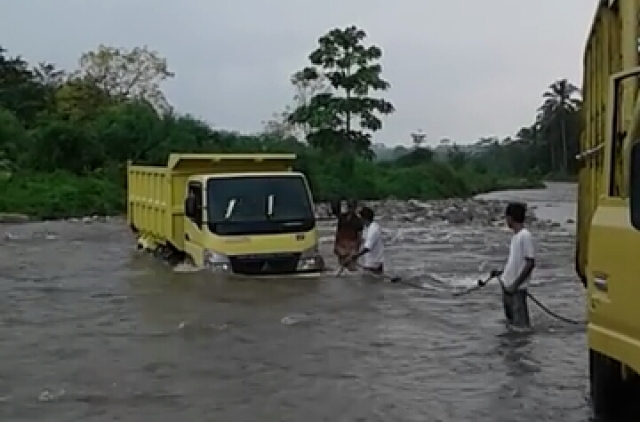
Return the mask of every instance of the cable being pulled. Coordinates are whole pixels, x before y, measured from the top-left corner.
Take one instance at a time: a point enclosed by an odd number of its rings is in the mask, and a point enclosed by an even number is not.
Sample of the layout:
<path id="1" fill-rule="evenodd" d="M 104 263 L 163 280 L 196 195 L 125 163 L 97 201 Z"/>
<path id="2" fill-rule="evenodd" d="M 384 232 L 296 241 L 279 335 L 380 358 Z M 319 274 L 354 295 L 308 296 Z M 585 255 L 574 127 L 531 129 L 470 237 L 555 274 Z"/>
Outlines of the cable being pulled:
<path id="1" fill-rule="evenodd" d="M 550 309 L 534 296 L 529 292 L 527 290 L 527 297 L 533 301 L 540 309 L 550 316 L 555 318 L 559 320 L 570 324 L 581 325 L 587 324 L 585 321 L 575 320 L 558 314 Z M 465 294 L 483 287 L 490 282 L 493 278 L 497 278 L 503 291 L 506 289 L 502 280 L 498 277 L 493 277 L 489 276 L 486 280 L 478 280 L 478 286 L 465 291 L 461 294 Z"/>

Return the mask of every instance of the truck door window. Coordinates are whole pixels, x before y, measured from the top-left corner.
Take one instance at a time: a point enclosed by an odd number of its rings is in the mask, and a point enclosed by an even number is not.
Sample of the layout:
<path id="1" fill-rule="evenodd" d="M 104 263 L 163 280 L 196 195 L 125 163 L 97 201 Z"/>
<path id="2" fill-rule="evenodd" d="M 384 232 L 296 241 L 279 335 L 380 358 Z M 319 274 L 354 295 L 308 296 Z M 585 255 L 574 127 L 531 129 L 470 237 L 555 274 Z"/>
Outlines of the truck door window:
<path id="1" fill-rule="evenodd" d="M 630 75 L 616 81 L 614 85 L 613 124 L 612 131 L 609 135 L 612 141 L 609 146 L 611 154 L 610 157 L 610 174 L 608 190 L 608 194 L 613 197 L 621 197 L 624 193 L 622 190 L 625 184 L 623 180 L 624 173 L 623 169 L 624 141 L 628 133 L 631 118 L 625 118 L 632 115 L 635 106 L 636 90 L 631 88 L 640 84 L 640 78 L 635 75 Z"/>
<path id="2" fill-rule="evenodd" d="M 632 147 L 630 157 L 630 173 L 629 188 L 630 218 L 632 226 L 636 229 L 640 231 L 640 143 L 637 143 Z"/>
<path id="3" fill-rule="evenodd" d="M 618 197 L 620 194 L 620 187 L 618 177 L 618 163 L 621 152 L 621 147 L 626 134 L 624 125 L 623 112 L 622 108 L 623 104 L 623 86 L 619 80 L 614 87 L 615 97 L 613 107 L 613 124 L 612 131 L 610 134 L 612 142 L 609 147 L 611 149 L 610 164 L 610 176 L 608 190 L 608 194 L 613 197 Z"/>
<path id="4" fill-rule="evenodd" d="M 203 200 L 202 202 L 203 194 L 203 189 L 201 184 L 193 182 L 189 184 L 188 191 L 188 197 L 195 198 L 195 210 L 194 214 L 188 217 L 201 229 L 203 222 L 203 214 L 202 209 Z"/>

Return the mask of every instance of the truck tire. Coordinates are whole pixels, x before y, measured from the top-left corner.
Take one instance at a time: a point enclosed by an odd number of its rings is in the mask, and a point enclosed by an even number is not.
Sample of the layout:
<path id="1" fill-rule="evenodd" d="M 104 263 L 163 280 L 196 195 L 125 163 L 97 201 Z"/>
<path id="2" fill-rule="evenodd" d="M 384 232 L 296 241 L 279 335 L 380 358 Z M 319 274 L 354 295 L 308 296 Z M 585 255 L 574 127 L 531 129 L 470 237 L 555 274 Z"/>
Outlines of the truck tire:
<path id="1" fill-rule="evenodd" d="M 613 418 L 617 418 L 630 415 L 632 413 L 637 414 L 638 410 L 634 408 L 636 397 L 638 390 L 638 377 L 634 375 L 629 379 L 623 379 L 621 364 L 615 360 L 601 354 L 591 349 L 589 355 L 590 383 L 590 389 L 591 401 L 594 414 L 598 417 Z"/>

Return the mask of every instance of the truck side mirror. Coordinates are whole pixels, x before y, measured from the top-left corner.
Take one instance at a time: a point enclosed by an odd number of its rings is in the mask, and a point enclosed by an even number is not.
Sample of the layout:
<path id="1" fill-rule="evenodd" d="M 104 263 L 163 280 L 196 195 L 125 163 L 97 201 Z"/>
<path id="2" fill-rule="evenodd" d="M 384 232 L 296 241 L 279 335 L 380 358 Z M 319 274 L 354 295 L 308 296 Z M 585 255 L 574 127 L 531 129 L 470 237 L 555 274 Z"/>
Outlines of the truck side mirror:
<path id="1" fill-rule="evenodd" d="M 197 214 L 197 201 L 195 197 L 188 197 L 185 201 L 185 215 L 189 218 L 195 218 Z"/>
<path id="2" fill-rule="evenodd" d="M 630 152 L 630 166 L 628 186 L 629 186 L 629 201 L 630 219 L 632 226 L 638 230 L 640 230 L 640 141 L 639 143 L 634 144 Z"/>

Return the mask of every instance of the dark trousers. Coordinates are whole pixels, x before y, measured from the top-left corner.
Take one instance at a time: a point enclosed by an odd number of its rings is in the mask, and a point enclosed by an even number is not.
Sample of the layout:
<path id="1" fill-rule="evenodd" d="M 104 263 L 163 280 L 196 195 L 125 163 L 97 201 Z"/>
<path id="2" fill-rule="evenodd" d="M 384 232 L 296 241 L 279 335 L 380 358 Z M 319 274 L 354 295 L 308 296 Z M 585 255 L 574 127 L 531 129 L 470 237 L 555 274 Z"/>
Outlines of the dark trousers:
<path id="1" fill-rule="evenodd" d="M 527 290 L 519 290 L 512 294 L 503 293 L 503 303 L 505 316 L 509 324 L 521 328 L 526 328 L 531 327 L 527 303 Z"/>

